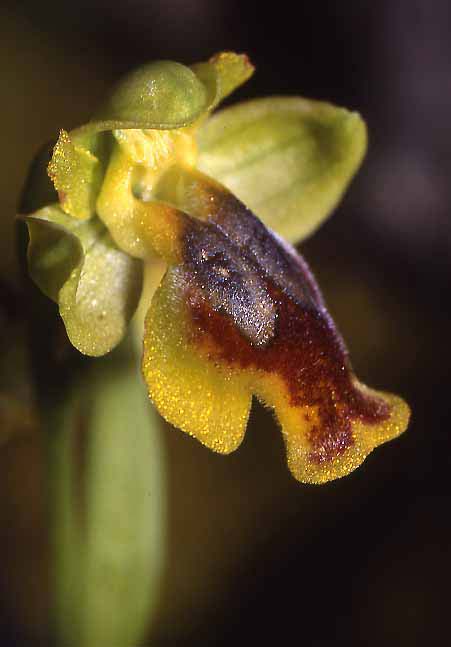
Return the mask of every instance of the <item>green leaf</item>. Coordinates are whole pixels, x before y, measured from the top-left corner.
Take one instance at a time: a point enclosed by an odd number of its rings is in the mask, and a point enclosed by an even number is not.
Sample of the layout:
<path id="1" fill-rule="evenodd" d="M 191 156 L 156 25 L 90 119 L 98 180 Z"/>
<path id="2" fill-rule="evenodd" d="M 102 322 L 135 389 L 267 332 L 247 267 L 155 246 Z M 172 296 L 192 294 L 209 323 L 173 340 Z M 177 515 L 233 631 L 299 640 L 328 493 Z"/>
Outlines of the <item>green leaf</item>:
<path id="1" fill-rule="evenodd" d="M 51 205 L 26 218 L 30 239 L 28 251 L 28 264 L 31 277 L 43 292 L 59 304 L 59 309 L 70 341 L 81 353 L 94 356 L 103 355 L 116 346 L 124 336 L 127 326 L 136 309 L 141 292 L 142 282 L 142 264 L 118 249 L 100 220 L 96 218 L 81 222 L 67 216 L 57 205 Z"/>
<path id="2" fill-rule="evenodd" d="M 72 385 L 61 407 L 59 415 L 50 420 L 48 439 L 50 444 L 50 474 L 53 497 L 51 511 L 53 515 L 52 552 L 54 580 L 54 620 L 59 644 L 76 647 L 98 647 L 131 646 L 141 644 L 159 599 L 161 578 L 165 557 L 166 499 L 161 420 L 149 402 L 128 342 L 107 357 L 98 360 L 84 373 L 82 382 Z"/>
<path id="3" fill-rule="evenodd" d="M 366 126 L 359 115 L 329 104 L 300 98 L 291 97 L 265 99 L 246 102 L 219 112 L 203 125 L 197 133 L 200 152 L 198 168 L 225 185 L 270 227 L 291 242 L 297 242 L 312 233 L 333 210 L 360 164 L 366 150 Z"/>

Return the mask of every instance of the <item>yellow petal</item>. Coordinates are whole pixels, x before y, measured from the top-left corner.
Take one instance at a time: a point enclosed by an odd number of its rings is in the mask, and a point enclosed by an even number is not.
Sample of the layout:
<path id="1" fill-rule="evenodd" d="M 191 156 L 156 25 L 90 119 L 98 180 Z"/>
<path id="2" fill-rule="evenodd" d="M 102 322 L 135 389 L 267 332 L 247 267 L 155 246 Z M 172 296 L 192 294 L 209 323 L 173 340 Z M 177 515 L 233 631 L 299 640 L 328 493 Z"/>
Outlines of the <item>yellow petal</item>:
<path id="1" fill-rule="evenodd" d="M 185 298 L 185 278 L 182 272 L 173 269 L 168 271 L 154 297 L 145 324 L 143 371 L 152 399 L 159 411 L 169 422 L 195 437 L 208 447 L 221 453 L 229 453 L 239 445 L 244 435 L 250 410 L 251 396 L 240 374 L 234 375 L 202 357 L 192 339 L 193 330 Z"/>
<path id="2" fill-rule="evenodd" d="M 103 222 L 119 248 L 128 254 L 136 258 L 146 259 L 156 253 L 169 262 L 175 262 L 180 256 L 180 236 L 184 226 L 185 214 L 170 205 L 160 202 L 143 200 L 135 197 L 134 184 L 136 167 L 133 161 L 117 144 L 112 155 L 102 188 L 98 198 L 96 207 L 99 217 Z"/>

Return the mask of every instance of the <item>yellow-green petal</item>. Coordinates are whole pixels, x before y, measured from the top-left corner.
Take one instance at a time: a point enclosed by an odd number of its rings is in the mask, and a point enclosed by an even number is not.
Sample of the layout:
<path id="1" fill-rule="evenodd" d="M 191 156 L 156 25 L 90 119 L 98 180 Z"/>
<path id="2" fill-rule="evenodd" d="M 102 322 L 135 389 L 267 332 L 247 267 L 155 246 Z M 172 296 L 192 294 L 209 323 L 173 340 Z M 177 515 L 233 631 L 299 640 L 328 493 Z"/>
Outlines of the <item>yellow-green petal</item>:
<path id="1" fill-rule="evenodd" d="M 208 89 L 209 103 L 209 108 L 212 109 L 244 83 L 251 77 L 255 69 L 246 54 L 238 54 L 234 52 L 224 51 L 215 55 L 207 62 L 193 65 L 192 68 Z"/>
<path id="2" fill-rule="evenodd" d="M 359 166 L 366 150 L 366 127 L 359 114 L 325 103 L 294 97 L 277 97 L 246 102 L 219 112 L 201 126 L 198 132 L 199 158 L 198 167 L 225 185 L 270 227 L 291 242 L 297 242 L 312 233 L 333 210 Z"/>
<path id="3" fill-rule="evenodd" d="M 99 159 L 64 130 L 61 130 L 51 161 L 48 167 L 48 173 L 58 193 L 59 201 L 62 208 L 66 213 L 76 218 L 84 220 L 93 216 L 95 212 L 95 201 L 100 188 L 103 172 Z"/>
<path id="4" fill-rule="evenodd" d="M 140 262 L 133 259 L 117 248 L 102 223 L 96 218 L 83 222 L 78 221 L 68 216 L 56 205 L 51 205 L 26 218 L 30 237 L 28 261 L 30 275 L 41 290 L 48 296 L 57 302 L 70 341 L 80 352 L 93 356 L 106 354 L 120 342 L 126 331 L 127 326 L 137 307 L 142 285 L 142 267 Z"/>

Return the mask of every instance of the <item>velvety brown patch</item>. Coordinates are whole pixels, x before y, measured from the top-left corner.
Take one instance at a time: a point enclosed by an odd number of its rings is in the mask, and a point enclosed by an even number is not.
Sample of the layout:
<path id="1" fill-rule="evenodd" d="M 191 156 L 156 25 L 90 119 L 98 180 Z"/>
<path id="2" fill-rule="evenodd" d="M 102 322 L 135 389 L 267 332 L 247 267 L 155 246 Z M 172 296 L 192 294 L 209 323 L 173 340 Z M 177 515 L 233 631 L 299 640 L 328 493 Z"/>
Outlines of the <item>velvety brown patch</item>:
<path id="1" fill-rule="evenodd" d="M 211 361 L 243 369 L 254 369 L 277 375 L 284 381 L 289 395 L 289 405 L 293 407 L 314 407 L 318 412 L 307 436 L 311 446 L 310 460 L 318 464 L 331 461 L 353 444 L 351 421 L 359 420 L 370 425 L 387 420 L 391 411 L 384 400 L 367 394 L 355 385 L 346 347 L 325 307 L 321 293 L 305 261 L 294 249 L 272 233 L 239 201 L 222 187 L 202 180 L 198 187 L 204 194 L 202 217 L 204 222 L 192 220 L 184 233 L 184 270 L 186 281 L 186 301 L 193 325 L 193 343 L 198 344 Z M 270 325 L 262 343 L 258 333 L 267 317 Z M 222 277 L 227 274 L 231 279 L 225 282 Z"/>
<path id="2" fill-rule="evenodd" d="M 376 424 L 388 418 L 389 409 L 385 401 L 364 394 L 354 386 L 349 362 L 332 328 L 318 313 L 303 311 L 277 288 L 267 286 L 277 305 L 276 333 L 272 342 L 264 348 L 255 347 L 240 333 L 227 316 L 214 311 L 205 300 L 193 291 L 188 292 L 187 300 L 193 323 L 196 342 L 207 349 L 210 361 L 221 362 L 234 367 L 257 369 L 276 374 L 282 378 L 290 394 L 290 405 L 295 406 L 317 406 L 320 424 L 311 427 L 308 439 L 311 445 L 310 459 L 316 463 L 329 462 L 342 453 L 353 444 L 351 421 L 359 419 L 368 424 Z"/>

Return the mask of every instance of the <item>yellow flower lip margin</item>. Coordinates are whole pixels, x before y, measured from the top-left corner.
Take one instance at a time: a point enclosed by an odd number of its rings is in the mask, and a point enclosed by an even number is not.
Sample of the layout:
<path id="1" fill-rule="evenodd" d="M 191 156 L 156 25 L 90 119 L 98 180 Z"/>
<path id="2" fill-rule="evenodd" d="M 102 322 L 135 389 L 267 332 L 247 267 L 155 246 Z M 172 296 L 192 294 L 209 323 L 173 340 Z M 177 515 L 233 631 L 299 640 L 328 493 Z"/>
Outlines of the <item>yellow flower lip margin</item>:
<path id="1" fill-rule="evenodd" d="M 302 482 L 321 483 L 343 476 L 355 469 L 376 446 L 396 437 L 406 429 L 410 414 L 408 406 L 399 397 L 369 389 L 354 376 L 345 345 L 326 309 L 321 293 L 305 262 L 295 250 L 272 233 L 234 196 L 223 187 L 195 170 L 179 169 L 173 180 L 196 216 L 172 210 L 174 222 L 167 234 L 172 243 L 175 230 L 178 250 L 165 256 L 170 267 L 155 294 L 146 319 L 144 342 L 143 371 L 152 400 L 165 418 L 217 452 L 229 453 L 238 447 L 244 435 L 253 395 L 274 411 L 282 429 L 290 470 Z"/>
<path id="2" fill-rule="evenodd" d="M 146 65 L 119 84 L 95 120 L 69 133 L 62 131 L 53 152 L 48 172 L 59 195 L 59 205 L 44 208 L 29 219 L 31 274 L 43 290 L 58 302 L 71 342 L 85 354 L 102 355 L 118 343 L 134 310 L 141 287 L 138 259 L 149 259 L 155 251 L 171 266 L 151 305 L 145 329 L 143 370 L 151 396 L 163 416 L 216 451 L 227 453 L 237 447 L 244 433 L 253 394 L 275 410 L 286 441 L 289 467 L 299 481 L 318 483 L 342 476 L 356 467 L 375 446 L 398 435 L 406 428 L 410 410 L 400 398 L 368 390 L 352 376 L 345 350 L 321 300 L 316 285 L 294 250 L 287 251 L 279 238 L 271 239 L 265 254 L 249 259 L 249 217 L 242 204 L 226 190 L 231 187 L 250 206 L 257 199 L 255 210 L 269 224 L 292 239 L 309 234 L 333 208 L 361 162 L 366 146 L 366 127 L 358 115 L 328 104 L 297 98 L 258 99 L 223 111 L 206 119 L 222 98 L 250 76 L 253 70 L 246 57 L 224 52 L 206 62 L 189 68 L 167 61 Z M 299 396 L 300 378 L 274 367 L 290 343 L 280 329 L 280 322 L 291 307 L 299 310 L 293 321 L 302 340 L 302 324 L 318 335 L 316 324 L 307 322 L 302 299 L 293 307 L 293 290 L 314 290 L 313 309 L 330 330 L 317 345 L 321 356 L 330 352 L 330 371 L 320 375 L 314 389 L 303 384 L 311 399 Z M 221 219 L 223 196 L 234 206 L 219 226 L 233 244 L 223 247 L 218 276 L 207 272 L 200 291 L 186 272 L 187 249 L 208 238 Z M 57 290 L 48 283 L 62 256 L 55 253 L 55 231 L 67 232 L 64 249 L 74 267 Z M 99 311 L 94 289 L 83 299 L 82 279 L 90 268 L 111 286 Z M 99 228 L 109 238 L 110 253 L 95 254 L 96 244 L 88 244 L 90 227 Z M 271 276 L 272 255 L 288 254 L 285 276 Z M 212 180 L 194 170 L 197 166 L 226 185 L 212 191 Z M 347 375 L 348 385 L 337 387 L 336 367 Z M 232 326 L 233 347 L 224 349 L 227 326 Z M 109 335 L 96 334 L 96 325 L 107 326 L 113 320 Z M 115 274 L 121 263 L 122 288 L 116 291 Z M 236 357 L 244 336 L 248 340 L 242 352 L 244 363 Z M 209 256 L 203 248 L 197 274 Z M 302 267 L 294 282 L 291 265 Z M 302 221 L 298 227 L 292 218 L 299 210 Z M 243 283 L 241 297 L 237 298 L 236 281 Z M 232 297 L 225 286 L 232 275 Z M 262 274 L 251 274 L 256 261 Z M 342 427 L 329 423 L 331 418 L 342 421 Z M 316 363 L 304 361 L 307 373 Z M 187 248 L 187 231 L 195 234 Z M 200 314 L 203 306 L 209 313 L 204 321 Z M 220 335 L 208 327 L 216 322 Z M 333 406 L 326 400 L 340 396 Z M 221 245 L 212 254 L 221 257 Z M 88 235 L 79 237 L 86 224 Z M 257 203 L 263 191 L 266 201 Z M 208 222 L 206 231 L 199 223 Z M 280 346 L 274 355 L 272 345 Z"/>

